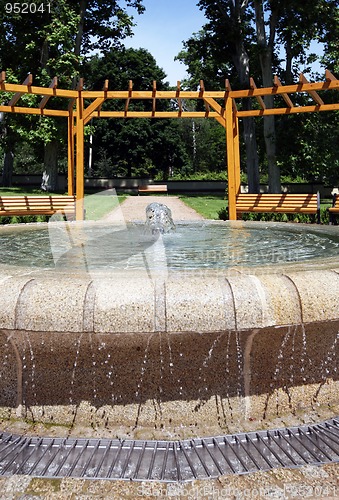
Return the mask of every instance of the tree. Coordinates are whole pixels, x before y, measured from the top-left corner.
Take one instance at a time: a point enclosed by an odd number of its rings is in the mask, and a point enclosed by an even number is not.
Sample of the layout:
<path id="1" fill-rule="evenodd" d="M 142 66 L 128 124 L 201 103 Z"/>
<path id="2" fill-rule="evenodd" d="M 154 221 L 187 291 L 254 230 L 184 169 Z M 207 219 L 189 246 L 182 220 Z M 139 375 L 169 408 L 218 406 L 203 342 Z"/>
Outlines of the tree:
<path id="1" fill-rule="evenodd" d="M 180 168 L 185 160 L 185 153 L 178 126 L 170 120 L 140 119 L 107 119 L 92 121 L 94 129 L 93 136 L 93 170 L 96 175 L 117 176 L 156 176 L 166 179 L 170 174 L 172 170 Z M 96 55 L 89 60 L 86 69 L 90 86 L 94 89 L 101 89 L 107 78 L 111 89 L 127 89 L 131 79 L 134 90 L 152 89 L 153 81 L 157 81 L 157 90 L 168 90 L 168 85 L 165 81 L 166 75 L 162 69 L 158 67 L 154 58 L 147 50 L 121 47 L 108 52 L 102 57 Z M 152 105 L 151 101 L 145 101 L 132 100 L 129 104 L 129 110 L 150 111 Z M 103 109 L 124 109 L 125 102 L 109 101 L 103 105 Z M 169 109 L 171 103 L 165 100 L 157 103 L 157 110 Z"/>
<path id="2" fill-rule="evenodd" d="M 198 5 L 209 21 L 198 34 L 193 35 L 188 41 L 184 42 L 184 49 L 177 57 L 188 66 L 188 70 L 193 77 L 193 83 L 200 78 L 210 75 L 214 72 L 217 77 L 211 80 L 216 88 L 224 85 L 225 79 L 237 80 L 236 87 L 248 88 L 250 73 L 249 61 L 250 57 L 246 46 L 248 38 L 252 38 L 254 33 L 247 7 L 249 2 L 237 0 L 221 0 L 216 2 L 209 0 L 200 0 Z M 251 192 L 259 192 L 259 169 L 254 119 L 250 117 L 243 120 L 243 132 L 246 150 L 246 160 L 249 188 Z M 243 100 L 243 109 L 250 109 L 252 103 L 248 100 Z M 206 89 L 209 82 L 205 82 Z"/>
<path id="3" fill-rule="evenodd" d="M 290 83 L 293 79 L 297 70 L 293 63 L 310 64 L 316 56 L 307 52 L 312 40 L 319 40 L 322 33 L 328 34 L 331 24 L 333 25 L 333 14 L 337 13 L 338 0 L 317 0 L 310 6 L 297 0 L 199 0 L 198 5 L 204 12 L 208 22 L 198 36 L 194 35 L 184 44 L 185 50 L 178 55 L 179 59 L 188 64 L 189 72 L 196 77 L 198 70 L 210 72 L 211 67 L 219 68 L 223 74 L 217 73 L 219 79 L 229 78 L 236 72 L 239 86 L 248 88 L 250 75 L 255 77 L 259 84 L 270 87 L 273 82 L 273 72 L 277 73 L 283 82 Z M 275 121 L 273 117 L 264 117 L 264 131 L 270 190 L 280 191 L 280 176 L 276 158 Z M 246 148 L 247 171 L 250 191 L 258 191 L 258 165 L 254 123 L 244 121 L 244 137 Z M 285 49 L 286 68 L 282 67 L 281 49 Z M 266 106 L 272 106 L 272 100 L 266 97 Z M 222 72 L 230 67 L 228 74 Z"/>
<path id="4" fill-rule="evenodd" d="M 104 52 L 119 44 L 121 40 L 132 33 L 133 21 L 131 16 L 127 12 L 127 7 L 133 8 L 139 13 L 143 12 L 142 0 L 83 0 L 79 2 L 74 0 L 56 0 L 50 3 L 50 8 L 43 8 L 39 12 L 23 14 L 14 14 L 5 10 L 5 0 L 0 0 L 1 18 L 3 29 L 0 36 L 1 46 L 1 62 L 2 70 L 12 70 L 17 77 L 31 71 L 35 75 L 36 81 L 42 85 L 49 85 L 51 78 L 56 75 L 59 79 L 59 86 L 68 88 L 75 84 L 80 73 L 84 59 L 93 49 Z M 53 137 L 48 133 L 44 139 L 45 147 L 45 166 L 44 179 L 49 179 L 44 187 L 48 190 L 56 190 L 57 149 L 61 136 L 61 132 Z M 44 129 L 48 132 L 44 123 Z"/>

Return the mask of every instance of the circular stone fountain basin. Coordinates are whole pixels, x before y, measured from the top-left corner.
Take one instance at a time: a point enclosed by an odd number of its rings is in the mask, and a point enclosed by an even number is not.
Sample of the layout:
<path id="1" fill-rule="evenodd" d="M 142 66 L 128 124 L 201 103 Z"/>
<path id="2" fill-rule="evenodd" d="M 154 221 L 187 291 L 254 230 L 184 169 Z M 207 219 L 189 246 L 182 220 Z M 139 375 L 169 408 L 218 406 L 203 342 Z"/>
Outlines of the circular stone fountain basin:
<path id="1" fill-rule="evenodd" d="M 336 412 L 338 384 L 337 358 L 339 334 L 339 233 L 337 228 L 294 224 L 248 223 L 239 221 L 178 224 L 176 233 L 153 239 L 140 224 L 122 228 L 89 223 L 69 225 L 71 249 L 65 243 L 65 232 L 49 232 L 51 224 L 0 228 L 2 246 L 0 276 L 1 285 L 0 344 L 3 361 L 0 365 L 0 410 L 3 418 L 28 419 L 32 421 L 100 431 L 104 435 L 143 437 L 187 437 L 275 426 L 277 417 L 289 425 L 307 419 L 321 411 Z"/>

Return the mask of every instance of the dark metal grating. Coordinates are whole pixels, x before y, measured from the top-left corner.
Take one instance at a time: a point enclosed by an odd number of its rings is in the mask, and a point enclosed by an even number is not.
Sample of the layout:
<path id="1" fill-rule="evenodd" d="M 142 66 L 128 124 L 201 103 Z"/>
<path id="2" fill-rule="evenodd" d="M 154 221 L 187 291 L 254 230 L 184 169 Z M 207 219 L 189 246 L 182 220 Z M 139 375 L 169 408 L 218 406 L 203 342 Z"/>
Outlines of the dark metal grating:
<path id="1" fill-rule="evenodd" d="M 157 441 L 57 438 L 47 438 L 19 436 L 4 432 L 0 434 L 0 476 L 9 476 L 19 474 L 50 478 L 77 477 L 88 479 L 154 480 L 166 482 L 213 478 L 229 474 L 242 474 L 284 467 L 294 468 L 309 464 L 321 464 L 339 462 L 339 417 L 318 424 L 308 425 L 272 430 L 243 433 L 232 435 L 176 441 Z"/>

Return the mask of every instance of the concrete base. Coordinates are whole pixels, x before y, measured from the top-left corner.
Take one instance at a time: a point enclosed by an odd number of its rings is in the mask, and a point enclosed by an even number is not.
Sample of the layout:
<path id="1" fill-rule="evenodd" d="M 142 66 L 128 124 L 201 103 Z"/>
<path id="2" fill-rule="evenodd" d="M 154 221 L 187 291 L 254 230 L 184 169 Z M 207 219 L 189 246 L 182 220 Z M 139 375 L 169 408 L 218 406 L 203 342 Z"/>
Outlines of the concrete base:
<path id="1" fill-rule="evenodd" d="M 253 429 L 269 428 L 312 421 L 314 414 L 336 413 L 339 387 L 337 364 L 339 321 L 227 332 L 193 333 L 101 334 L 65 332 L 37 332 L 0 330 L 0 351 L 2 355 L 0 366 L 0 416 L 3 421 L 24 421 L 28 423 L 62 426 L 70 432 L 76 428 L 82 435 L 95 432 L 107 437 L 126 437 L 154 439 L 172 439 L 221 434 Z"/>

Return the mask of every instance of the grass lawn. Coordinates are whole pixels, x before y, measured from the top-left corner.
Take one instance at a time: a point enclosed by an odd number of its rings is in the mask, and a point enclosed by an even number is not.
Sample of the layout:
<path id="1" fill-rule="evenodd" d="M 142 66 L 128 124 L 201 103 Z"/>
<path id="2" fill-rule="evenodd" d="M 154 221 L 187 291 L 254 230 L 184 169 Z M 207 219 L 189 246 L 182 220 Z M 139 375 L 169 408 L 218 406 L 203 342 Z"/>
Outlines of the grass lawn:
<path id="1" fill-rule="evenodd" d="M 85 195 L 85 200 L 86 220 L 98 220 L 113 210 L 117 205 L 117 200 L 119 204 L 120 204 L 126 199 L 127 195 L 120 195 L 116 198 L 111 196 L 106 196 L 102 194 L 95 195 Z"/>
<path id="2" fill-rule="evenodd" d="M 192 208 L 197 212 L 207 219 L 219 219 L 218 212 L 227 205 L 227 200 L 225 200 L 223 195 L 190 196 L 181 196 L 180 194 L 179 198 L 187 205 Z"/>
<path id="3" fill-rule="evenodd" d="M 1 196 L 5 196 L 36 195 L 46 195 L 48 194 L 42 191 L 42 190 L 38 188 L 22 187 L 0 187 L 0 194 Z"/>

